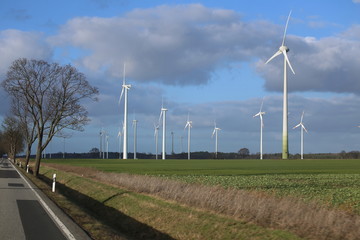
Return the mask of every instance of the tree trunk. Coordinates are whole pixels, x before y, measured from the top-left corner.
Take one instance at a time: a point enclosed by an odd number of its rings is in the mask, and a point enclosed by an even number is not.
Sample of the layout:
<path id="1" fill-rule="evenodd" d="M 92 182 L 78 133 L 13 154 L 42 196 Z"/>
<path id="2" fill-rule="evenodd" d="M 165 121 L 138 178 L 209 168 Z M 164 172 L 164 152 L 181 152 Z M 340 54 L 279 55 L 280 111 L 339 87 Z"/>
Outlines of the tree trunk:
<path id="1" fill-rule="evenodd" d="M 30 145 L 28 142 L 26 151 L 25 164 L 25 168 L 29 163 L 31 152 L 31 144 Z"/>
<path id="2" fill-rule="evenodd" d="M 42 150 L 42 140 L 43 140 L 41 135 L 39 135 L 38 138 L 38 142 L 36 155 L 35 162 L 35 167 L 33 173 L 33 174 L 36 178 L 37 176 L 38 178 L 40 165 Z"/>

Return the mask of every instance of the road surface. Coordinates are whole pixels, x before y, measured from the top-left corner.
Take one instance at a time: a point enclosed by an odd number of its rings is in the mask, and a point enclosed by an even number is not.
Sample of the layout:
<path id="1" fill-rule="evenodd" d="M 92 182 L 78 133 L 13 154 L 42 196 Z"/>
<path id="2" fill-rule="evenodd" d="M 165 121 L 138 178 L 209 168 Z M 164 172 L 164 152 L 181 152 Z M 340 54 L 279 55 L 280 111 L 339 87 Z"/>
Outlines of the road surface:
<path id="1" fill-rule="evenodd" d="M 92 239 L 79 227 L 38 189 L 16 170 L 9 160 L 0 158 L 0 235 L 2 240 L 49 240 L 84 239 Z"/>

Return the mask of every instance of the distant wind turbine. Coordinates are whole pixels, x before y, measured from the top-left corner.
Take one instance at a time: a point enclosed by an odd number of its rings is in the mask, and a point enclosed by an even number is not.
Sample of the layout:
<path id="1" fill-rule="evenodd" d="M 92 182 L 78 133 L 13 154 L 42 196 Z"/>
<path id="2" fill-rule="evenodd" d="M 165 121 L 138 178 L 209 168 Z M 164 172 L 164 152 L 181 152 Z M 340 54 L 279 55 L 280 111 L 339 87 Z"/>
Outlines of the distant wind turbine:
<path id="1" fill-rule="evenodd" d="M 263 126 L 264 128 L 263 120 L 263 116 L 261 116 L 265 114 L 265 112 L 262 112 L 263 102 L 263 100 L 261 104 L 260 111 L 258 113 L 253 116 L 254 117 L 255 117 L 259 116 L 260 118 L 260 159 L 263 159 Z"/>
<path id="2" fill-rule="evenodd" d="M 163 126 L 162 133 L 162 159 L 165 160 L 166 158 L 166 111 L 169 109 L 167 109 L 162 106 L 160 115 L 159 120 L 159 126 L 162 118 L 162 128 Z"/>
<path id="3" fill-rule="evenodd" d="M 128 109 L 127 111 L 128 103 L 128 91 L 131 87 L 131 85 L 126 84 L 125 76 L 126 66 L 124 62 L 123 79 L 122 89 L 119 100 L 119 105 L 124 94 L 124 123 L 123 138 L 123 159 L 127 159 L 127 141 L 128 137 L 127 130 L 127 115 Z"/>
<path id="4" fill-rule="evenodd" d="M 138 120 L 135 120 L 134 118 L 133 122 L 134 136 L 134 159 L 137 159 L 136 155 L 137 149 L 136 150 L 137 146 L 137 126 Z"/>
<path id="5" fill-rule="evenodd" d="M 216 126 L 216 122 L 213 124 L 215 125 L 214 128 L 212 135 L 212 138 L 215 134 L 215 157 L 217 160 L 218 154 L 218 131 L 221 130 L 221 129 Z"/>
<path id="6" fill-rule="evenodd" d="M 156 159 L 158 159 L 158 137 L 159 125 L 156 125 L 154 122 L 154 130 L 155 146 L 156 150 L 155 153 L 156 151 L 155 157 L 156 155 Z"/>
<path id="7" fill-rule="evenodd" d="M 304 111 L 303 112 L 301 116 L 301 120 L 299 124 L 292 128 L 294 129 L 298 127 L 301 127 L 301 159 L 303 159 L 303 155 L 304 141 L 303 131 L 304 129 L 306 133 L 307 131 L 307 130 L 304 125 L 303 123 Z"/>
<path id="8" fill-rule="evenodd" d="M 190 137 L 191 135 L 192 121 L 189 120 L 189 114 L 188 117 L 184 130 L 187 128 L 188 128 L 188 159 L 190 159 L 190 141 L 191 137 Z"/>
<path id="9" fill-rule="evenodd" d="M 282 158 L 284 159 L 288 159 L 289 150 L 288 147 L 288 107 L 287 86 L 287 64 L 290 68 L 294 75 L 295 73 L 292 67 L 288 58 L 287 53 L 290 49 L 288 47 L 284 45 L 285 43 L 286 34 L 289 20 L 290 19 L 291 11 L 290 12 L 287 19 L 287 20 L 284 32 L 283 39 L 282 43 L 279 49 L 271 58 L 266 61 L 266 64 L 279 55 L 283 54 L 284 58 L 284 85 L 283 92 L 284 90 L 283 97 L 283 132 L 282 153 Z"/>

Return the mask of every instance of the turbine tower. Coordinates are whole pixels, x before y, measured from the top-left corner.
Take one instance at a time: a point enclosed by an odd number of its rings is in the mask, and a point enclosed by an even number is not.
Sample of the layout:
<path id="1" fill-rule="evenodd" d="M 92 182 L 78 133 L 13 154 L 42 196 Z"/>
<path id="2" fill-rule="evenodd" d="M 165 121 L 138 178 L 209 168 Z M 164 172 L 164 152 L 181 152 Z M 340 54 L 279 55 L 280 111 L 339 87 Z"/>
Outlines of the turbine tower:
<path id="1" fill-rule="evenodd" d="M 263 100 L 261 104 L 260 111 L 252 117 L 254 117 L 254 118 L 258 116 L 260 117 L 260 158 L 262 161 L 263 157 L 263 126 L 264 128 L 263 120 L 263 116 L 261 116 L 265 114 L 265 112 L 262 112 L 263 102 Z"/>
<path id="2" fill-rule="evenodd" d="M 123 128 L 122 126 L 122 131 L 119 127 L 118 135 L 117 135 L 119 143 L 119 160 L 121 157 L 121 149 L 122 143 L 121 139 L 123 134 Z"/>
<path id="3" fill-rule="evenodd" d="M 106 159 L 108 159 L 109 149 L 109 135 L 106 135 Z"/>
<path id="4" fill-rule="evenodd" d="M 303 154 L 304 140 L 303 131 L 304 129 L 307 134 L 307 129 L 305 127 L 303 123 L 304 111 L 303 112 L 301 118 L 301 120 L 299 124 L 292 128 L 294 129 L 298 127 L 301 127 L 301 159 L 303 159 Z"/>
<path id="5" fill-rule="evenodd" d="M 282 159 L 288 159 L 289 150 L 288 147 L 288 107 L 287 86 L 287 64 L 290 68 L 294 75 L 295 73 L 292 67 L 288 58 L 287 53 L 289 50 L 289 48 L 283 44 L 285 44 L 286 33 L 291 13 L 291 10 L 290 12 L 287 19 L 287 20 L 284 32 L 283 39 L 282 43 L 278 50 L 271 58 L 266 61 L 266 64 L 279 55 L 283 54 L 284 58 L 284 72 L 283 101 L 283 131 L 282 152 Z"/>
<path id="6" fill-rule="evenodd" d="M 218 131 L 221 130 L 221 129 L 216 126 L 216 122 L 213 124 L 215 125 L 214 128 L 212 135 L 212 139 L 215 134 L 215 157 L 217 160 L 218 154 Z"/>
<path id="7" fill-rule="evenodd" d="M 155 157 L 156 155 L 156 159 L 158 159 L 158 137 L 159 125 L 156 125 L 154 122 L 154 131 L 155 145 L 156 149 L 155 153 L 156 151 Z"/>
<path id="8" fill-rule="evenodd" d="M 133 122 L 134 136 L 134 159 L 137 159 L 136 154 L 137 148 L 136 150 L 137 144 L 137 126 L 138 120 L 135 120 L 134 118 Z"/>
<path id="9" fill-rule="evenodd" d="M 100 160 L 102 157 L 102 143 L 103 131 L 101 128 L 100 132 L 99 137 L 100 135 L 100 149 L 99 147 Z"/>
<path id="10" fill-rule="evenodd" d="M 190 160 L 190 139 L 191 139 L 190 137 L 191 135 L 192 121 L 189 120 L 189 114 L 188 117 L 187 122 L 184 129 L 184 131 L 187 127 L 188 129 L 188 160 Z"/>
<path id="11" fill-rule="evenodd" d="M 124 118 L 123 125 L 124 123 L 123 134 L 123 159 L 127 159 L 127 141 L 128 137 L 127 130 L 127 119 L 128 95 L 128 91 L 131 87 L 131 85 L 126 84 L 125 75 L 125 71 L 126 67 L 124 62 L 123 79 L 122 89 L 119 100 L 119 105 L 124 94 Z"/>
<path id="12" fill-rule="evenodd" d="M 169 109 L 167 109 L 162 106 L 160 115 L 159 120 L 159 126 L 162 118 L 162 128 L 163 126 L 162 133 L 162 159 L 165 160 L 166 158 L 166 111 Z"/>

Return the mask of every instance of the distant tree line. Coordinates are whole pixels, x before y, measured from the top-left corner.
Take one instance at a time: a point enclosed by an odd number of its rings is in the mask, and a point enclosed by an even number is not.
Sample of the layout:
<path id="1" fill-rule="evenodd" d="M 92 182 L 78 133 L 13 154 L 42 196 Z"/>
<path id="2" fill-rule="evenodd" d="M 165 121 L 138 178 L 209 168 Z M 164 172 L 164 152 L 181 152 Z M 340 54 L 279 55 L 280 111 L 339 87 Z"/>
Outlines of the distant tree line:
<path id="1" fill-rule="evenodd" d="M 339 153 L 327 153 L 305 154 L 305 159 L 360 159 L 360 151 L 352 151 L 348 152 L 342 151 Z M 51 154 L 51 158 L 58 159 L 64 158 L 71 159 L 91 159 L 100 158 L 99 149 L 97 148 L 92 148 L 89 152 L 83 153 L 67 153 L 59 152 Z M 242 148 L 237 152 L 231 152 L 227 153 L 223 152 L 218 152 L 217 159 L 260 159 L 260 153 L 255 153 L 251 154 L 247 148 Z M 216 156 L 214 152 L 202 151 L 197 152 L 191 152 L 191 159 L 216 159 L 215 156 Z M 168 154 L 166 156 L 167 159 L 187 159 L 188 157 L 187 152 Z M 151 153 L 137 153 L 136 155 L 138 159 L 156 159 L 156 155 Z M 263 154 L 263 159 L 282 159 L 282 153 L 273 153 L 271 154 Z M 108 152 L 108 159 L 122 159 L 121 153 L 119 157 L 119 152 Z M 290 154 L 289 157 L 291 159 L 300 159 L 300 154 Z M 128 153 L 128 158 L 132 159 L 134 155 L 133 153 Z M 46 158 L 50 158 L 50 154 L 46 154 Z M 161 158 L 160 153 L 158 156 L 159 160 Z M 105 156 L 106 159 L 106 153 Z"/>

